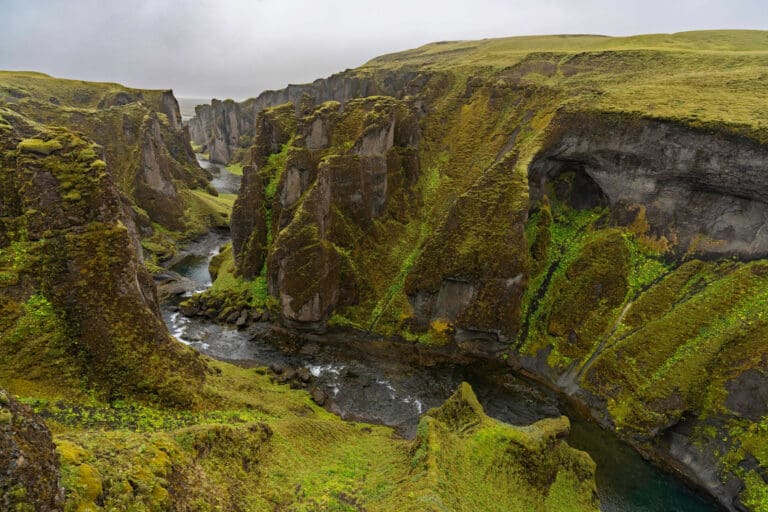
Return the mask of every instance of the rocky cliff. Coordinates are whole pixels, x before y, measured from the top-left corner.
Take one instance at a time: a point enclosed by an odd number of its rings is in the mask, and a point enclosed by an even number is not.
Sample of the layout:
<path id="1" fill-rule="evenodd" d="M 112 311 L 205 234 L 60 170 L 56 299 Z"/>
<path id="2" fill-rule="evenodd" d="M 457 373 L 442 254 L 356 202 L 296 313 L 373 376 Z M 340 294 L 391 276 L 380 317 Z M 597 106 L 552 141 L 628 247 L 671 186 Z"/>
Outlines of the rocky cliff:
<path id="1" fill-rule="evenodd" d="M 768 407 L 765 402 L 767 349 L 763 337 L 766 199 L 762 171 L 768 161 L 765 108 L 749 108 L 765 98 L 756 70 L 765 63 L 763 33 L 731 33 L 733 49 L 719 51 L 717 34 L 693 33 L 657 40 L 562 38 L 438 44 L 379 59 L 335 78 L 394 76 L 392 89 L 372 89 L 388 95 L 311 105 L 323 96 L 242 118 L 254 119 L 255 143 L 233 220 L 235 264 L 242 278 L 264 283 L 268 293 L 261 306 L 270 307 L 283 325 L 299 330 L 351 329 L 431 345 L 473 357 L 496 358 L 568 394 L 648 456 L 678 470 L 717 497 L 728 510 L 762 509 L 768 487 L 765 477 Z M 720 73 L 727 62 L 736 87 L 724 92 Z M 705 51 L 698 53 L 678 50 L 693 40 Z M 691 80 L 690 70 L 714 69 Z"/>
<path id="2" fill-rule="evenodd" d="M 203 365 L 195 354 L 173 341 L 167 334 L 159 312 L 154 284 L 143 263 L 139 227 L 135 223 L 135 207 L 117 185 L 122 175 L 113 171 L 101 157 L 107 152 L 83 134 L 60 126 L 47 126 L 21 115 L 17 104 L 15 110 L 0 107 L 2 152 L 0 186 L 0 291 L 3 375 L 4 382 L 15 382 L 14 389 L 49 385 L 78 394 L 88 389 L 110 398 L 133 396 L 146 400 L 189 406 L 197 400 L 203 378 Z"/>
<path id="3" fill-rule="evenodd" d="M 284 89 L 263 92 L 257 97 L 238 103 L 231 100 L 213 100 L 210 105 L 200 105 L 196 107 L 196 116 L 188 122 L 192 141 L 201 146 L 210 156 L 210 160 L 215 163 L 225 164 L 248 157 L 246 151 L 242 151 L 250 147 L 257 132 L 259 114 L 264 109 L 288 103 L 292 103 L 297 111 L 304 111 L 326 101 L 336 101 L 343 104 L 351 99 L 379 95 L 398 97 L 413 92 L 419 88 L 423 81 L 416 73 L 360 73 L 355 70 L 337 74 L 324 79 L 319 79 L 310 84 L 290 85 Z"/>
<path id="4" fill-rule="evenodd" d="M 63 80 L 36 73 L 0 72 L 0 99 L 7 108 L 43 125 L 58 125 L 80 132 L 97 144 L 96 153 L 108 166 L 124 203 L 130 206 L 129 212 L 151 257 L 168 257 L 176 241 L 204 232 L 211 223 L 205 210 L 208 202 L 217 201 L 206 193 L 210 177 L 198 166 L 190 144 L 188 129 L 182 125 L 179 107 L 171 91 L 149 91 L 126 88 L 119 85 Z"/>

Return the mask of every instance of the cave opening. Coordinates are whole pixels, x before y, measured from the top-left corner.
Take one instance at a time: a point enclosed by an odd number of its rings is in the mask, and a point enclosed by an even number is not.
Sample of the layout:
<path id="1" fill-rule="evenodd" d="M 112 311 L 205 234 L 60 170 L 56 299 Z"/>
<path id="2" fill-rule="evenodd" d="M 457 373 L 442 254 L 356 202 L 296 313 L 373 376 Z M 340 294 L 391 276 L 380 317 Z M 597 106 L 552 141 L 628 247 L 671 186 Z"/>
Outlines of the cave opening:
<path id="1" fill-rule="evenodd" d="M 546 158 L 533 163 L 529 179 L 532 200 L 540 199 L 543 195 L 547 195 L 551 200 L 555 200 L 577 210 L 588 210 L 608 207 L 610 203 L 609 198 L 590 175 L 584 162 L 571 160 L 559 160 Z"/>
<path id="2" fill-rule="evenodd" d="M 607 207 L 609 203 L 608 198 L 600 187 L 585 170 L 585 166 L 581 163 L 565 162 L 548 180 L 547 187 L 549 196 L 577 210 L 588 210 Z"/>

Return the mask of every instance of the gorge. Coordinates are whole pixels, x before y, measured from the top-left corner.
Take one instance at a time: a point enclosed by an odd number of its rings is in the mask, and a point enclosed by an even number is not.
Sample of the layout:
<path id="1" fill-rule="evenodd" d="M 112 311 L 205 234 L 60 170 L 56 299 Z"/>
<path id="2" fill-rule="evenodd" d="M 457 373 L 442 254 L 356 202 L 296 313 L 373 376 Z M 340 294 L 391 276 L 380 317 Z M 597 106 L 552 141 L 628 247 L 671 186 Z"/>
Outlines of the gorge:
<path id="1" fill-rule="evenodd" d="M 768 181 L 764 175 L 768 161 L 768 32 L 707 31 L 619 38 L 596 36 L 547 36 L 436 43 L 373 60 L 355 69 L 239 102 L 213 100 L 184 123 L 173 93 L 57 79 L 35 73 L 0 72 L 0 311 L 0 408 L 0 442 L 15 454 L 3 481 L 3 508 L 25 510 L 768 510 L 768 237 Z M 46 460 L 48 480 L 24 471 L 24 457 Z"/>

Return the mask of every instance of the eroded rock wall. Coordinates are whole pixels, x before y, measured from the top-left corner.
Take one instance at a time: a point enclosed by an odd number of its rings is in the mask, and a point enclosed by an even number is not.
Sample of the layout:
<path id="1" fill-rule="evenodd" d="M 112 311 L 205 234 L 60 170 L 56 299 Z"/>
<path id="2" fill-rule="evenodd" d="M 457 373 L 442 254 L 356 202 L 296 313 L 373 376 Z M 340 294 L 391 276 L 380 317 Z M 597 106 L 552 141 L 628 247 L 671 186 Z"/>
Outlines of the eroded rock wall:
<path id="1" fill-rule="evenodd" d="M 107 164 L 97 156 L 98 147 L 79 134 L 60 127 L 45 128 L 7 110 L 4 118 L 12 124 L 0 134 L 3 146 L 1 203 L 12 207 L 3 210 L 0 302 L 5 313 L 1 327 L 4 341 L 2 356 L 5 372 L 43 382 L 59 381 L 62 387 L 80 382 L 111 398 L 132 395 L 142 399 L 189 405 L 196 401 L 203 376 L 203 364 L 196 355 L 170 338 L 160 315 L 154 285 L 141 260 L 137 230 Z"/>
<path id="2" fill-rule="evenodd" d="M 563 172 L 582 173 L 600 189 L 589 191 L 586 184 L 582 187 L 585 201 L 596 194 L 604 194 L 619 224 L 632 221 L 641 208 L 653 234 L 666 239 L 677 255 L 692 254 L 713 257 L 734 255 L 748 259 L 768 256 L 768 183 L 764 176 L 768 153 L 768 148 L 750 139 L 711 130 L 687 128 L 674 123 L 648 119 L 635 119 L 625 115 L 576 113 L 557 117 L 548 140 L 531 168 L 531 196 L 534 201 L 543 195 L 549 179 Z"/>
<path id="3" fill-rule="evenodd" d="M 308 114 L 312 107 L 326 101 L 336 101 L 343 104 L 351 99 L 379 95 L 385 95 L 399 98 L 416 92 L 426 83 L 426 78 L 415 72 L 388 72 L 368 74 L 349 71 L 323 79 L 319 79 L 309 84 L 290 85 L 283 89 L 263 92 L 258 97 L 249 99 L 239 103 L 229 100 L 222 101 L 214 99 L 210 105 L 201 105 L 196 108 L 196 116 L 188 122 L 193 142 L 203 147 L 214 163 L 227 164 L 239 155 L 239 151 L 250 146 L 256 134 L 259 114 L 262 110 L 287 103 L 292 103 L 300 114 Z"/>
<path id="4" fill-rule="evenodd" d="M 412 111 L 406 104 L 390 98 L 373 97 L 352 103 L 343 111 L 337 102 L 326 103 L 312 114 L 301 119 L 291 146 L 284 146 L 285 162 L 278 170 L 267 165 L 269 154 L 274 155 L 289 131 L 277 121 L 274 111 L 262 114 L 252 166 L 246 167 L 245 181 L 233 215 L 234 234 L 233 247 L 240 274 L 252 276 L 261 267 L 269 249 L 266 272 L 270 293 L 279 299 L 282 319 L 291 327 L 322 330 L 337 304 L 355 304 L 359 289 L 365 288 L 366 275 L 356 271 L 352 253 L 359 238 L 370 234 L 375 222 L 390 211 L 396 203 L 392 198 L 403 196 L 418 177 L 417 162 L 410 156 L 420 140 L 419 128 Z M 268 231 L 273 242 L 269 248 L 266 243 Z M 271 224 L 266 223 L 266 209 L 270 212 Z M 269 188 L 273 197 L 267 198 Z"/>

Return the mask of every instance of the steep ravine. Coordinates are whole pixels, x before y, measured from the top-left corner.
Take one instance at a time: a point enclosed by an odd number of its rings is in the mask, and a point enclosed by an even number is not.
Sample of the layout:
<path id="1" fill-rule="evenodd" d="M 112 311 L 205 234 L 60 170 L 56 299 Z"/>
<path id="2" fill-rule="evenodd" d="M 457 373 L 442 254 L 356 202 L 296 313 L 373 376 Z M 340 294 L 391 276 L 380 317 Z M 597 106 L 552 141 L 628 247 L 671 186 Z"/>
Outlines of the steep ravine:
<path id="1" fill-rule="evenodd" d="M 419 222 L 418 200 L 425 165 L 411 157 L 423 134 L 414 121 L 412 105 L 381 97 L 351 101 L 341 110 L 330 102 L 300 120 L 292 140 L 284 107 L 265 111 L 259 118 L 253 167 L 245 167 L 246 181 L 233 213 L 235 261 L 244 276 L 266 281 L 284 327 L 319 334 L 340 324 L 387 335 L 418 336 L 424 345 L 418 351 L 456 360 L 505 357 L 508 364 L 572 396 L 607 428 L 613 429 L 648 456 L 685 474 L 733 510 L 743 507 L 735 497 L 743 486 L 712 453 L 739 448 L 699 438 L 712 433 L 712 420 L 697 422 L 702 411 L 715 417 L 715 429 L 734 429 L 734 419 L 715 402 L 702 401 L 698 388 L 713 393 L 740 372 L 759 366 L 760 345 L 748 350 L 753 359 L 723 363 L 708 375 L 684 368 L 665 381 L 675 398 L 656 397 L 665 387 L 648 387 L 670 364 L 685 368 L 690 358 L 680 358 L 678 344 L 693 334 L 677 334 L 666 325 L 689 308 L 709 307 L 723 312 L 725 325 L 705 333 L 702 365 L 740 357 L 727 326 L 748 305 L 713 303 L 707 286 L 676 284 L 680 279 L 712 281 L 735 298 L 750 296 L 732 287 L 760 287 L 758 282 L 745 281 L 747 272 L 762 272 L 762 263 L 706 263 L 728 254 L 757 259 L 766 251 L 761 235 L 766 208 L 757 185 L 746 191 L 741 179 L 756 175 L 767 151 L 757 143 L 731 135 L 690 129 L 676 124 L 594 112 L 557 114 L 527 168 L 530 202 L 519 173 L 519 155 L 507 148 L 445 212 L 430 235 L 418 237 L 413 255 L 404 257 L 396 237 L 412 236 L 409 226 Z M 663 342 L 648 355 L 640 379 L 620 389 L 600 377 L 614 373 L 619 382 L 636 378 L 632 364 L 617 360 L 622 351 L 644 351 L 644 329 L 664 329 Z M 693 301 L 656 303 L 659 294 L 692 294 Z M 689 432 L 681 437 L 676 426 L 687 415 Z M 540 290 L 539 297 L 525 295 L 528 285 Z M 705 317 L 689 317 L 685 322 L 710 321 Z M 531 257 L 520 250 L 530 243 Z M 282 163 L 270 155 L 286 154 Z M 693 257 L 703 261 L 680 265 Z"/>
<path id="2" fill-rule="evenodd" d="M 191 314 L 250 319 L 252 305 L 287 330 L 280 335 L 329 342 L 352 333 L 367 341 L 396 339 L 409 350 L 392 351 L 392 357 L 425 361 L 486 359 L 499 361 L 564 393 L 599 422 L 646 455 L 704 488 L 730 510 L 764 510 L 768 501 L 768 374 L 768 325 L 767 204 L 763 169 L 768 158 L 761 88 L 751 68 L 764 57 L 759 46 L 739 55 L 721 50 L 681 52 L 674 43 L 700 38 L 705 45 L 713 42 L 704 34 L 677 34 L 656 42 L 659 48 L 617 46 L 607 37 L 598 50 L 583 38 L 442 43 L 378 59 L 335 76 L 334 96 L 309 84 L 262 97 L 294 102 L 232 115 L 250 126 L 238 133 L 254 137 L 250 153 L 240 151 L 246 181 L 233 210 L 233 257 L 216 291 L 188 309 Z M 745 77 L 742 89 L 723 88 L 722 76 Z M 244 301 L 236 299 L 247 285 L 258 292 Z M 227 294 L 225 283 L 239 283 Z"/>
<path id="3" fill-rule="evenodd" d="M 574 447 L 587 451 L 598 464 L 597 478 L 602 511 L 703 511 L 717 509 L 677 480 L 653 467 L 616 438 L 585 419 L 555 393 L 531 381 L 516 377 L 500 369 L 479 361 L 469 366 L 445 362 L 427 367 L 411 362 L 393 360 L 385 354 L 365 350 L 365 340 L 354 340 L 354 334 L 335 336 L 336 342 L 307 341 L 289 350 L 278 348 L 263 335 L 268 331 L 268 324 L 256 324 L 247 329 L 223 326 L 201 318 L 186 318 L 177 310 L 178 299 L 171 299 L 162 306 L 163 316 L 169 329 L 179 340 L 212 357 L 246 366 L 254 365 L 290 369 L 308 368 L 315 381 L 310 386 L 320 390 L 327 408 L 345 418 L 395 426 L 404 437 L 413 437 L 419 416 L 428 409 L 442 404 L 461 381 L 470 381 L 487 412 L 493 417 L 512 424 L 525 425 L 540 419 L 566 414 L 571 418 L 572 430 L 569 438 Z M 211 234 L 185 249 L 185 256 L 170 269 L 190 279 L 186 284 L 190 291 L 204 289 L 211 285 L 207 267 L 211 258 L 227 240 L 216 234 Z M 224 169 L 201 162 L 214 176 L 213 183 L 231 182 L 234 178 Z"/>

